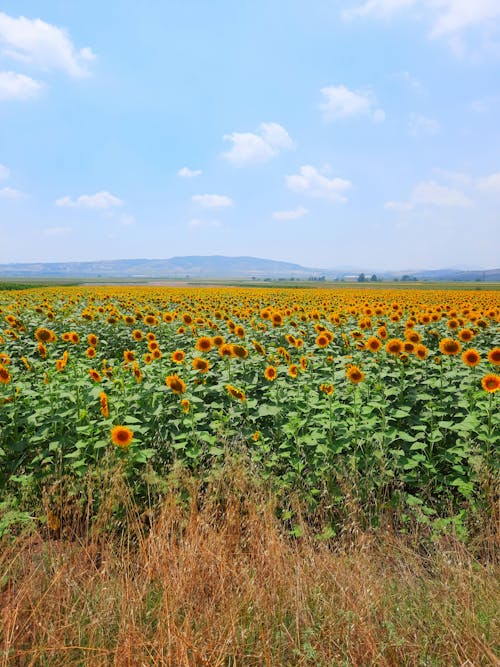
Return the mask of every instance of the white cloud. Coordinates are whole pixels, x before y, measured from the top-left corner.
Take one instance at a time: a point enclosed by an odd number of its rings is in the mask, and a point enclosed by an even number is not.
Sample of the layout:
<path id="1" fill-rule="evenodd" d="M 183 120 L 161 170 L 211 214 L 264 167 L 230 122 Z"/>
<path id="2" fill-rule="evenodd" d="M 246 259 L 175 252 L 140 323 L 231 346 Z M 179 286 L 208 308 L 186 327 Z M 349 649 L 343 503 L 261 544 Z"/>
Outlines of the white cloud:
<path id="1" fill-rule="evenodd" d="M 328 86 L 320 89 L 325 101 L 318 106 L 323 113 L 323 117 L 325 121 L 330 122 L 340 119 L 354 116 L 369 115 L 374 122 L 382 122 L 385 118 L 385 113 L 382 109 L 376 108 L 376 100 L 370 92 L 364 92 L 351 90 L 343 85 L 337 86 Z"/>
<path id="2" fill-rule="evenodd" d="M 3 180 L 7 178 L 10 174 L 10 170 L 4 165 L 0 164 L 0 180 Z"/>
<path id="3" fill-rule="evenodd" d="M 418 113 L 411 113 L 409 119 L 409 130 L 411 135 L 418 138 L 425 136 L 431 136 L 435 135 L 439 132 L 440 126 L 437 120 Z"/>
<path id="4" fill-rule="evenodd" d="M 67 235 L 73 230 L 69 227 L 60 226 L 62 227 L 50 227 L 43 230 L 44 235 L 54 237 L 59 237 Z"/>
<path id="5" fill-rule="evenodd" d="M 43 84 L 25 75 L 10 71 L 0 71 L 0 101 L 14 99 L 25 100 L 33 98 L 38 94 L 43 87 Z"/>
<path id="6" fill-rule="evenodd" d="M 300 174 L 286 176 L 287 187 L 293 191 L 303 193 L 316 198 L 322 198 L 338 202 L 344 203 L 348 200 L 344 193 L 352 187 L 352 183 L 348 180 L 336 177 L 330 178 L 321 173 L 314 167 L 310 165 L 303 165 L 300 169 Z"/>
<path id="7" fill-rule="evenodd" d="M 430 24 L 429 33 L 429 38 L 445 38 L 456 53 L 461 56 L 465 49 L 463 38 L 465 32 L 475 28 L 484 30 L 487 45 L 489 39 L 488 35 L 494 34 L 500 15 L 500 2 L 496 0 L 366 0 L 365 2 L 342 12 L 342 16 L 346 19 L 363 18 L 378 18 L 387 19 L 406 10 L 416 9 L 410 15 L 412 19 L 420 22 L 423 16 Z"/>
<path id="8" fill-rule="evenodd" d="M 2 55 L 27 64 L 33 65 L 43 70 L 59 69 L 74 77 L 81 77 L 89 74 L 87 64 L 96 58 L 91 49 L 87 47 L 77 50 L 68 35 L 66 30 L 45 22 L 40 19 L 29 19 L 25 17 L 14 18 L 0 11 L 0 44 L 2 48 Z"/>
<path id="9" fill-rule="evenodd" d="M 404 211 L 410 210 L 416 207 L 421 206 L 468 208 L 472 206 L 473 202 L 464 193 L 457 189 L 441 185 L 433 181 L 428 181 L 417 184 L 412 191 L 409 201 L 403 202 L 390 201 L 385 203 L 385 208 L 389 210 Z"/>
<path id="10" fill-rule="evenodd" d="M 278 155 L 281 151 L 293 148 L 294 144 L 287 131 L 280 125 L 276 123 L 262 123 L 258 128 L 257 133 L 245 132 L 234 132 L 228 135 L 224 135 L 223 139 L 232 143 L 232 146 L 230 150 L 222 154 L 222 157 L 238 168 L 239 167 L 266 162 Z"/>
<path id="11" fill-rule="evenodd" d="M 0 198 L 5 199 L 19 199 L 23 197 L 24 193 L 16 189 L 8 187 L 3 187 L 5 188 L 0 189 Z"/>
<path id="12" fill-rule="evenodd" d="M 78 207 L 96 209 L 108 209 L 114 207 L 121 206 L 123 201 L 106 191 L 102 191 L 92 195 L 81 195 L 76 200 L 72 199 L 68 196 L 63 197 L 56 200 L 56 206 L 77 208 Z"/>
<path id="13" fill-rule="evenodd" d="M 202 174 L 202 170 L 192 170 L 188 167 L 184 167 L 178 170 L 177 174 L 178 176 L 184 178 L 193 178 L 198 176 Z"/>
<path id="14" fill-rule="evenodd" d="M 431 30 L 431 37 L 438 37 L 460 32 L 468 28 L 490 22 L 500 17 L 500 3 L 496 0 L 427 0 L 427 4 L 432 8 L 436 8 L 439 12 L 435 20 Z"/>
<path id="15" fill-rule="evenodd" d="M 210 228 L 219 227 L 223 224 L 218 220 L 212 220 L 192 219 L 189 223 L 189 228 Z"/>
<path id="16" fill-rule="evenodd" d="M 229 207 L 233 205 L 233 201 L 228 197 L 223 195 L 209 194 L 203 195 L 195 195 L 192 197 L 192 201 L 199 204 L 203 207 L 208 208 L 220 208 Z"/>
<path id="17" fill-rule="evenodd" d="M 486 177 L 479 179 L 477 186 L 479 190 L 487 192 L 500 192 L 500 172 L 498 173 L 492 174 Z"/>
<path id="18" fill-rule="evenodd" d="M 298 219 L 308 214 L 308 209 L 304 207 L 300 206 L 295 209 L 291 210 L 279 211 L 275 211 L 273 214 L 273 218 L 277 220 L 293 220 Z"/>

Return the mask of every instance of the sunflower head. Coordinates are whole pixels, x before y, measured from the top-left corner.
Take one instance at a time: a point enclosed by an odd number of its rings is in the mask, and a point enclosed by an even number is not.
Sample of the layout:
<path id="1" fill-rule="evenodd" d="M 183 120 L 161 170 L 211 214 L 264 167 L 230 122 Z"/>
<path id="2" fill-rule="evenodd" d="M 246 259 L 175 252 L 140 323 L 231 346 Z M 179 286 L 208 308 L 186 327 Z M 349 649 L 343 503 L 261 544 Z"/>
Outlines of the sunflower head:
<path id="1" fill-rule="evenodd" d="M 356 365 L 352 365 L 348 367 L 346 372 L 346 376 L 349 381 L 355 384 L 358 384 L 364 380 L 364 374 Z"/>
<path id="2" fill-rule="evenodd" d="M 482 378 L 481 382 L 483 389 L 489 393 L 492 393 L 500 390 L 500 376 L 491 373 L 487 375 Z"/>
<path id="3" fill-rule="evenodd" d="M 181 394 L 185 393 L 186 389 L 186 385 L 184 381 L 175 374 L 166 377 L 165 382 L 168 387 L 176 394 Z"/>
<path id="4" fill-rule="evenodd" d="M 275 367 L 270 365 L 265 370 L 264 375 L 265 379 L 269 381 L 273 381 L 276 379 L 277 375 L 277 371 Z"/>
<path id="5" fill-rule="evenodd" d="M 462 349 L 460 342 L 454 339 L 448 338 L 443 338 L 439 344 L 439 348 L 442 354 L 449 356 L 457 355 Z"/>
<path id="6" fill-rule="evenodd" d="M 463 352 L 461 358 L 464 364 L 470 367 L 474 367 L 478 365 L 481 360 L 481 356 L 477 350 L 471 348 Z"/>
<path id="7" fill-rule="evenodd" d="M 125 449 L 129 447 L 133 439 L 133 431 L 127 427 L 118 425 L 111 429 L 111 439 L 114 444 L 119 447 Z"/>

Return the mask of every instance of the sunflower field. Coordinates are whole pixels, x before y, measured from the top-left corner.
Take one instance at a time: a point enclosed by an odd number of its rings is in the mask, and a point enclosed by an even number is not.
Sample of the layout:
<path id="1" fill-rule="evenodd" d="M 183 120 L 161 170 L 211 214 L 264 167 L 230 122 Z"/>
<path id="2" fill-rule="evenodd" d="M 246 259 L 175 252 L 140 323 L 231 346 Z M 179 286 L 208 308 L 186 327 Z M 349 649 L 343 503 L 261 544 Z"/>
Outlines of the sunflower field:
<path id="1" fill-rule="evenodd" d="M 61 477 L 83 478 L 89 471 L 116 461 L 140 494 L 145 494 L 147 475 L 165 476 L 176 465 L 202 476 L 230 454 L 243 453 L 256 473 L 279 484 L 285 492 L 299 493 L 311 507 L 321 505 L 339 513 L 349 492 L 346 483 L 354 485 L 362 501 L 379 508 L 403 507 L 425 523 L 473 511 L 484 489 L 497 481 L 500 434 L 500 305 L 497 291 L 405 290 L 128 287 L 61 287 L 0 292 L 0 490 L 20 495 L 28 488 L 39 491 Z"/>

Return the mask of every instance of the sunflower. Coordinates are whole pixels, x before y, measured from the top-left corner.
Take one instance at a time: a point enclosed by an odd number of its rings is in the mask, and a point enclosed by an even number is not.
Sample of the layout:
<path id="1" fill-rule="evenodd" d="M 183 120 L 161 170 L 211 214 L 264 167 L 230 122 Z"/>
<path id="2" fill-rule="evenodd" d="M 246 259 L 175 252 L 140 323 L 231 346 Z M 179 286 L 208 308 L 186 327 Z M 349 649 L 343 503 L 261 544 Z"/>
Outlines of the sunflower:
<path id="1" fill-rule="evenodd" d="M 21 360 L 23 363 L 26 369 L 26 370 L 30 371 L 31 370 L 31 366 L 28 360 L 25 356 L 21 356 Z"/>
<path id="2" fill-rule="evenodd" d="M 254 348 L 257 352 L 259 354 L 262 356 L 266 355 L 265 354 L 265 349 L 258 341 L 254 340 L 252 340 L 252 345 L 253 343 Z"/>
<path id="3" fill-rule="evenodd" d="M 135 352 L 130 350 L 126 350 L 123 352 L 124 362 L 127 364 L 133 362 L 135 359 Z"/>
<path id="4" fill-rule="evenodd" d="M 144 323 L 150 326 L 154 326 L 158 324 L 158 320 L 154 315 L 150 314 L 148 314 L 144 319 Z"/>
<path id="5" fill-rule="evenodd" d="M 279 312 L 274 312 L 271 317 L 273 327 L 279 327 L 283 325 L 283 317 L 281 313 Z"/>
<path id="6" fill-rule="evenodd" d="M 44 327 L 39 327 L 35 332 L 35 337 L 38 342 L 43 343 L 54 342 L 56 339 L 55 333 L 51 330 Z"/>
<path id="7" fill-rule="evenodd" d="M 107 394 L 105 392 L 101 392 L 99 395 L 100 407 L 101 413 L 104 418 L 108 418 L 109 414 L 109 406 Z"/>
<path id="8" fill-rule="evenodd" d="M 98 343 L 98 339 L 96 335 L 93 333 L 92 333 L 88 335 L 87 339 L 89 346 L 94 348 L 96 347 Z"/>
<path id="9" fill-rule="evenodd" d="M 151 352 L 153 360 L 157 360 L 162 358 L 163 355 L 160 349 L 156 349 Z"/>
<path id="10" fill-rule="evenodd" d="M 220 336 L 221 335 L 217 335 L 212 338 L 212 343 L 214 347 L 220 348 L 223 344 L 224 346 L 225 341 L 224 337 Z"/>
<path id="11" fill-rule="evenodd" d="M 93 369 L 89 369 L 89 371 L 88 372 L 91 379 L 96 382 L 100 382 L 102 381 L 102 377 L 100 373 L 97 370 Z"/>
<path id="12" fill-rule="evenodd" d="M 403 344 L 403 349 L 406 354 L 411 354 L 415 352 L 415 344 L 409 340 L 406 340 Z"/>
<path id="13" fill-rule="evenodd" d="M 184 381 L 175 374 L 175 375 L 166 376 L 165 381 L 166 385 L 176 394 L 181 394 L 185 393 L 186 389 L 186 385 Z"/>
<path id="14" fill-rule="evenodd" d="M 500 376 L 493 374 L 488 374 L 482 378 L 481 384 L 484 390 L 490 393 L 496 392 L 496 391 L 500 390 Z"/>
<path id="15" fill-rule="evenodd" d="M 346 372 L 346 376 L 352 383 L 357 384 L 363 381 L 364 377 L 364 373 L 355 365 L 350 365 Z"/>
<path id="16" fill-rule="evenodd" d="M 193 368 L 197 371 L 202 372 L 200 373 L 205 373 L 209 370 L 210 366 L 209 362 L 206 360 L 199 357 L 197 357 L 193 360 L 192 364 Z"/>
<path id="17" fill-rule="evenodd" d="M 185 325 L 189 325 L 193 323 L 193 319 L 190 314 L 186 313 L 185 312 L 182 316 L 182 320 Z"/>
<path id="18" fill-rule="evenodd" d="M 273 366 L 268 366 L 265 370 L 264 375 L 265 379 L 269 381 L 273 381 L 276 379 L 277 375 L 277 371 L 275 367 Z"/>
<path id="19" fill-rule="evenodd" d="M 146 334 L 146 338 L 148 342 L 154 341 L 156 340 L 156 336 L 153 332 L 149 332 Z"/>
<path id="20" fill-rule="evenodd" d="M 467 342 L 471 341 L 474 336 L 473 330 L 466 328 L 459 331 L 458 336 L 462 342 Z"/>
<path id="21" fill-rule="evenodd" d="M 470 367 L 474 367 L 478 365 L 481 361 L 481 357 L 478 351 L 474 349 L 470 349 L 463 352 L 461 358 L 464 364 Z"/>
<path id="22" fill-rule="evenodd" d="M 427 358 L 428 354 L 428 349 L 425 345 L 421 344 L 418 344 L 415 349 L 415 354 L 418 358 L 422 360 Z"/>
<path id="23" fill-rule="evenodd" d="M 316 345 L 321 348 L 323 348 L 327 347 L 330 342 L 328 338 L 325 334 L 321 334 L 316 337 Z"/>
<path id="24" fill-rule="evenodd" d="M 288 375 L 293 378 L 296 378 L 298 375 L 299 368 L 298 367 L 296 364 L 293 364 L 289 366 L 288 371 Z"/>
<path id="25" fill-rule="evenodd" d="M 152 363 L 153 359 L 152 355 L 148 352 L 143 355 L 143 359 L 144 363 L 148 365 Z"/>
<path id="26" fill-rule="evenodd" d="M 70 335 L 70 342 L 76 345 L 77 344 L 78 344 L 80 339 L 78 333 L 76 332 L 71 332 Z"/>
<path id="27" fill-rule="evenodd" d="M 181 402 L 181 406 L 183 410 L 184 413 L 188 413 L 190 409 L 190 401 L 187 399 L 182 399 Z"/>
<path id="28" fill-rule="evenodd" d="M 96 355 L 96 351 L 94 347 L 88 347 L 86 351 L 86 356 L 89 358 L 94 358 Z"/>
<path id="29" fill-rule="evenodd" d="M 487 357 L 489 362 L 495 365 L 500 365 L 500 347 L 495 347 L 489 351 Z"/>
<path id="30" fill-rule="evenodd" d="M 439 346 L 440 351 L 444 354 L 450 356 L 456 355 L 460 352 L 462 348 L 460 342 L 454 339 L 449 338 L 445 338 L 440 341 Z"/>
<path id="31" fill-rule="evenodd" d="M 152 340 L 148 342 L 147 346 L 150 352 L 152 352 L 159 349 L 159 345 L 157 341 L 156 340 Z"/>
<path id="32" fill-rule="evenodd" d="M 246 401 L 246 395 L 244 391 L 230 384 L 228 384 L 227 386 L 226 384 L 226 389 L 231 396 L 236 399 L 241 401 L 242 402 Z"/>
<path id="33" fill-rule="evenodd" d="M 244 327 L 240 326 L 237 326 L 234 331 L 235 335 L 240 338 L 245 338 L 245 331 Z"/>
<path id="34" fill-rule="evenodd" d="M 261 432 L 259 431 L 255 431 L 252 436 L 253 441 L 256 442 L 261 438 Z"/>
<path id="35" fill-rule="evenodd" d="M 3 366 L 0 366 L 0 383 L 3 384 L 8 384 L 11 380 L 11 376 L 8 370 L 8 369 Z"/>
<path id="36" fill-rule="evenodd" d="M 178 349 L 171 353 L 171 360 L 179 364 L 183 362 L 185 358 L 185 354 L 183 350 Z"/>
<path id="37" fill-rule="evenodd" d="M 196 345 L 196 349 L 201 352 L 208 352 L 212 347 L 212 339 L 206 336 L 201 336 L 197 341 Z"/>
<path id="38" fill-rule="evenodd" d="M 133 372 L 136 382 L 139 383 L 142 381 L 142 373 L 137 363 L 135 362 L 134 361 L 133 368 Z"/>
<path id="39" fill-rule="evenodd" d="M 373 336 L 366 340 L 365 347 L 365 349 L 367 349 L 371 352 L 375 353 L 376 352 L 380 349 L 382 344 L 380 340 L 377 337 Z"/>
<path id="40" fill-rule="evenodd" d="M 403 343 L 400 339 L 394 338 L 388 340 L 385 346 L 385 349 L 387 353 L 392 355 L 397 356 L 402 352 L 403 348 Z"/>
<path id="41" fill-rule="evenodd" d="M 323 393 L 329 396 L 333 393 L 334 388 L 332 384 L 324 384 L 324 383 L 319 386 L 319 390 Z"/>
<path id="42" fill-rule="evenodd" d="M 305 371 L 307 368 L 308 363 L 306 358 L 303 355 L 300 359 L 300 365 L 303 371 Z"/>
<path id="43" fill-rule="evenodd" d="M 39 342 L 37 346 L 37 350 L 41 357 L 45 359 L 47 354 L 47 349 L 43 343 Z"/>
<path id="44" fill-rule="evenodd" d="M 131 443 L 133 439 L 133 431 L 127 427 L 118 425 L 111 429 L 111 439 L 114 444 L 119 447 L 124 449 L 128 447 Z"/>
<path id="45" fill-rule="evenodd" d="M 405 332 L 405 339 L 413 343 L 414 344 L 418 344 L 420 343 L 422 338 L 420 334 L 416 331 L 409 329 L 408 328 Z"/>
<path id="46" fill-rule="evenodd" d="M 219 355 L 222 357 L 231 357 L 233 356 L 232 351 L 232 345 L 230 344 L 225 343 L 219 347 Z"/>
<path id="47" fill-rule="evenodd" d="M 236 344 L 232 344 L 231 347 L 232 356 L 239 358 L 244 359 L 248 357 L 248 350 L 244 347 L 240 345 Z"/>

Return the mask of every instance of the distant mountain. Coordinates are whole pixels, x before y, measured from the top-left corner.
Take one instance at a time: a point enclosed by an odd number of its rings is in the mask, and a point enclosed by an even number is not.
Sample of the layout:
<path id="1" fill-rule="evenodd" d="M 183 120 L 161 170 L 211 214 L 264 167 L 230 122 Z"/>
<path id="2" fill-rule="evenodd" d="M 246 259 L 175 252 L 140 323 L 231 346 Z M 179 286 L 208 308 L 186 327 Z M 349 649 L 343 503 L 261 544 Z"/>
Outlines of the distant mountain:
<path id="1" fill-rule="evenodd" d="M 55 263 L 25 263 L 0 265 L 0 276 L 35 277 L 77 277 L 108 278 L 112 277 L 185 278 L 237 278 L 292 277 L 301 278 L 321 275 L 325 270 L 304 267 L 298 264 L 251 257 L 229 257 L 217 256 L 197 256 L 175 257 L 168 259 L 142 259 Z"/>
<path id="2" fill-rule="evenodd" d="M 215 256 L 193 256 L 173 257 L 169 259 L 136 259 L 49 263 L 17 263 L 0 265 L 0 277 L 62 278 L 97 279 L 117 278 L 186 279 L 252 279 L 291 279 L 323 278 L 327 280 L 342 279 L 355 280 L 362 271 L 368 281 L 374 273 L 384 280 L 391 280 L 462 281 L 500 282 L 500 269 L 478 270 L 445 269 L 414 271 L 378 271 L 364 268 L 345 266 L 328 269 L 306 267 L 293 263 L 245 256 L 233 257 Z"/>

